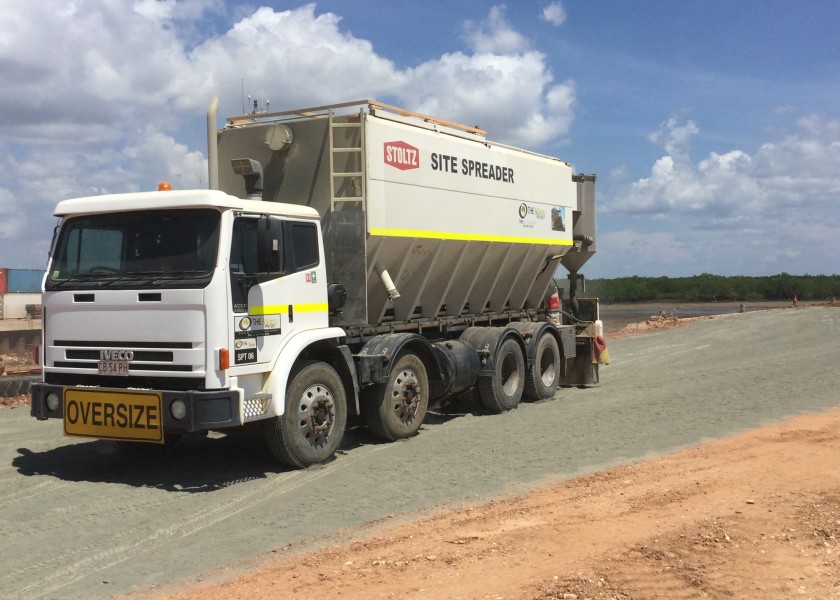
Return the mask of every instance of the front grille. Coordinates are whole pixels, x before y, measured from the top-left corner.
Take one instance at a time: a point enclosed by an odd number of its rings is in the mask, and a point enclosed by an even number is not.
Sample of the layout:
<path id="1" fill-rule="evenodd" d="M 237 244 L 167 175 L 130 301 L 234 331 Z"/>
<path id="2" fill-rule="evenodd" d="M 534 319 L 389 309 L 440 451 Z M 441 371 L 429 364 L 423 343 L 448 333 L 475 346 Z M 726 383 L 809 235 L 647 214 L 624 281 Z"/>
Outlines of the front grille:
<path id="1" fill-rule="evenodd" d="M 136 375 L 125 376 L 99 376 L 95 374 L 55 373 L 47 372 L 44 377 L 46 383 L 65 386 L 98 386 L 119 389 L 133 388 L 180 391 L 200 391 L 205 390 L 205 378 L 187 377 L 160 377 Z"/>
<path id="2" fill-rule="evenodd" d="M 173 362 L 173 353 L 165 351 L 149 351 L 139 350 L 133 352 L 133 361 L 160 362 Z M 96 350 L 65 350 L 65 358 L 69 360 L 101 360 L 100 351 Z"/>
<path id="3" fill-rule="evenodd" d="M 184 342 L 163 341 L 159 342 L 135 341 L 56 340 L 51 345 L 50 359 L 46 366 L 54 368 L 82 370 L 86 377 L 98 376 L 98 362 L 103 359 L 103 354 L 114 349 L 118 351 L 130 351 L 132 357 L 128 364 L 131 375 L 150 371 L 174 373 L 204 372 L 204 352 L 200 345 Z M 124 381 L 124 377 L 119 378 Z"/>

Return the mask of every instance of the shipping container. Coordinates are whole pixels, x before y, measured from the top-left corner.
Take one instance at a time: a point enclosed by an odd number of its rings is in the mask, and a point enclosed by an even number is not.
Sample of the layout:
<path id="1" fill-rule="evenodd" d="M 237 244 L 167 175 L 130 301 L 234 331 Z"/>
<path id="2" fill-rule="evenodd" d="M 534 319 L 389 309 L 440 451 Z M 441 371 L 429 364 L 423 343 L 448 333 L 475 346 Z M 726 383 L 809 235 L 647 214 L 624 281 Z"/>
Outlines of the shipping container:
<path id="1" fill-rule="evenodd" d="M 32 269 L 6 269 L 6 285 L 5 289 L 0 289 L 0 293 L 40 293 L 43 279 L 45 273 L 44 270 Z"/>
<path id="2" fill-rule="evenodd" d="M 41 293 L 6 293 L 0 295 L 0 318 L 5 319 L 22 319 L 27 317 L 27 306 L 36 307 L 40 309 L 41 303 Z M 38 310 L 38 314 L 40 314 L 40 310 Z"/>
<path id="3" fill-rule="evenodd" d="M 0 268 L 0 294 L 6 293 L 7 283 L 6 285 L 7 273 L 7 269 L 3 268 Z"/>

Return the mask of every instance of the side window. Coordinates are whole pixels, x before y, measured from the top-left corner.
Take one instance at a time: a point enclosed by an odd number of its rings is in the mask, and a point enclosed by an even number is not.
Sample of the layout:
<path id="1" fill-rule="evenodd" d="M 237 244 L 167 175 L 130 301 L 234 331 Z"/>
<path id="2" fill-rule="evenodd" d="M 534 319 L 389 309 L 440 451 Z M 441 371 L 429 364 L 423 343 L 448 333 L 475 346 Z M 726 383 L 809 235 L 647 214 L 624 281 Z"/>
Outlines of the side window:
<path id="1" fill-rule="evenodd" d="M 231 273 L 242 274 L 252 274 L 257 273 L 257 219 L 247 218 L 237 218 L 234 223 L 231 246 L 230 267 Z"/>
<path id="2" fill-rule="evenodd" d="M 237 313 L 248 312 L 248 292 L 252 286 L 280 277 L 282 273 L 283 264 L 282 243 L 278 243 L 278 249 L 280 253 L 279 262 L 282 271 L 267 273 L 261 270 L 259 261 L 260 223 L 265 221 L 265 216 L 256 216 L 250 217 L 242 216 L 235 219 L 233 227 L 229 262 L 233 311 Z M 280 220 L 271 218 L 270 228 L 280 233 L 283 225 Z"/>
<path id="3" fill-rule="evenodd" d="M 319 259 L 317 229 L 314 224 L 293 222 L 291 225 L 291 237 L 294 256 L 293 270 L 296 272 L 305 269 L 313 267 L 318 265 Z"/>

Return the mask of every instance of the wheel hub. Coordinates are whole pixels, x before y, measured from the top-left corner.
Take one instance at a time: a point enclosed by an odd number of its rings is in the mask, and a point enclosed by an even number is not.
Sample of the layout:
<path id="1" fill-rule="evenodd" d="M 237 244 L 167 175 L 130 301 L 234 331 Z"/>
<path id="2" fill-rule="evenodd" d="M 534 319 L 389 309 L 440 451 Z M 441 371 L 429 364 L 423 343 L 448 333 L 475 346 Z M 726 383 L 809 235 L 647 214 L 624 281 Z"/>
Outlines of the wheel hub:
<path id="1" fill-rule="evenodd" d="M 315 384 L 304 391 L 300 399 L 298 410 L 298 422 L 302 435 L 314 446 L 321 445 L 329 436 L 335 421 L 335 403 L 330 391 L 325 385 Z"/>
<path id="2" fill-rule="evenodd" d="M 392 388 L 391 395 L 394 402 L 394 409 L 402 422 L 409 422 L 415 417 L 419 406 L 419 399 L 421 392 L 418 380 L 416 374 L 411 370 L 406 369 L 399 372 L 395 378 Z"/>

